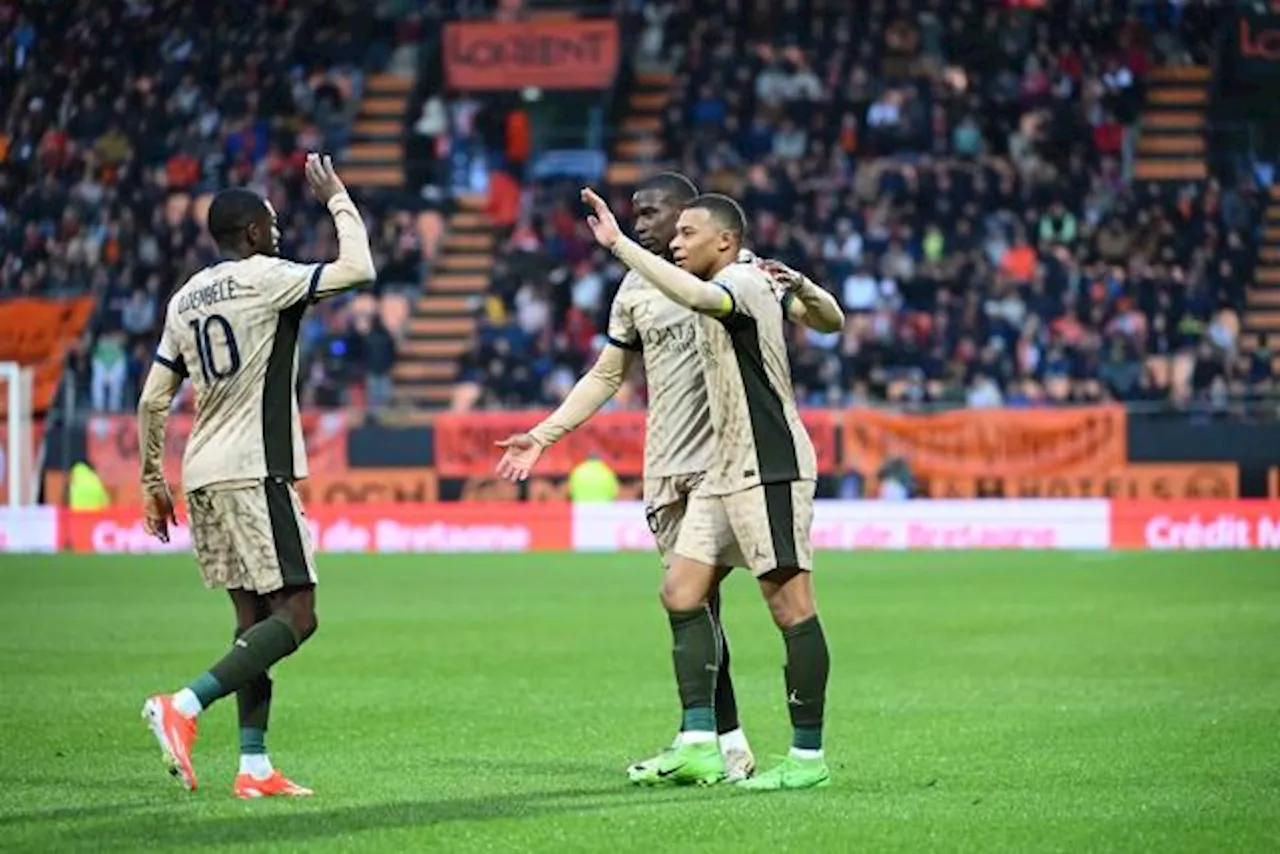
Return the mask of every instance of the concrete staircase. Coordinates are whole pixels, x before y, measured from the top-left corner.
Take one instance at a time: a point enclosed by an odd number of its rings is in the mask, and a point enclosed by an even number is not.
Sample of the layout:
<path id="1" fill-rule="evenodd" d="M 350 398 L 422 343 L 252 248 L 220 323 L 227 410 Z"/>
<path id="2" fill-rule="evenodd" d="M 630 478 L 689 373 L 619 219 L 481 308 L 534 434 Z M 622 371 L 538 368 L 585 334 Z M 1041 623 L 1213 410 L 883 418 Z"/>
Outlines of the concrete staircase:
<path id="1" fill-rule="evenodd" d="M 449 216 L 443 246 L 408 323 L 408 332 L 393 372 L 397 402 L 411 408 L 439 408 L 449 404 L 457 378 L 460 358 L 473 346 L 476 329 L 476 312 L 480 309 L 489 286 L 494 262 L 495 240 L 484 196 L 459 196 L 457 210 Z"/>
<path id="2" fill-rule="evenodd" d="M 1258 259 L 1253 283 L 1247 292 L 1247 304 L 1243 324 L 1242 343 L 1246 347 L 1256 346 L 1262 334 L 1266 334 L 1273 350 L 1280 346 L 1280 186 L 1272 186 L 1269 191 L 1268 203 L 1265 210 Z M 1280 352 L 1275 361 L 1275 370 L 1280 373 Z"/>
<path id="3" fill-rule="evenodd" d="M 1206 127 L 1210 96 L 1211 70 L 1205 66 L 1155 68 L 1149 74 L 1146 104 L 1140 119 L 1140 133 L 1132 177 L 1140 181 L 1165 181 L 1181 183 L 1205 180 L 1208 176 L 1208 165 L 1206 161 Z"/>
<path id="4" fill-rule="evenodd" d="M 353 124 L 351 141 L 344 153 L 341 174 L 345 182 L 353 188 L 401 188 L 404 184 L 404 144 L 406 114 L 415 79 L 412 75 L 378 74 L 366 78 L 364 96 Z"/>
<path id="5" fill-rule="evenodd" d="M 630 93 L 627 117 L 623 120 L 619 136 L 615 140 L 607 176 L 607 183 L 614 187 L 624 187 L 636 184 L 655 169 L 655 163 L 665 155 L 662 139 L 662 115 L 670 97 L 672 76 L 669 72 L 649 71 L 637 73 Z"/>

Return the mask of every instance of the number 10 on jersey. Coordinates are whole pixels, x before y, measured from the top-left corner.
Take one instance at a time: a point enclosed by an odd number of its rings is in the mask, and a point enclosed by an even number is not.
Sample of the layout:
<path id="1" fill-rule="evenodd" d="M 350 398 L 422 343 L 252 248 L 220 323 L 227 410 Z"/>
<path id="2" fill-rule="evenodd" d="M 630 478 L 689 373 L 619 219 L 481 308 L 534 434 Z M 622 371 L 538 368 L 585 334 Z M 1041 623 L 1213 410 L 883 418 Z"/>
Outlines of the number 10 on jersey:
<path id="1" fill-rule="evenodd" d="M 241 359 L 236 339 L 230 323 L 224 316 L 215 314 L 203 319 L 198 318 L 191 321 L 190 326 L 194 336 L 202 374 L 206 384 L 233 376 L 241 367 Z M 213 334 L 214 328 L 218 328 L 218 334 Z"/>

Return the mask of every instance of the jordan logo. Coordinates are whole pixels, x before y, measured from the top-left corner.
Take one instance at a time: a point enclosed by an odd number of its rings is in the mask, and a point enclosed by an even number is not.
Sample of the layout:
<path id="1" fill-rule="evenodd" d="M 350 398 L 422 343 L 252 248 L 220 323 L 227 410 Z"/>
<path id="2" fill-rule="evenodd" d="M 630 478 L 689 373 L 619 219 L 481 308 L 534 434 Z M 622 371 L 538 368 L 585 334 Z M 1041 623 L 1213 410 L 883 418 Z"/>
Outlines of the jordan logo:
<path id="1" fill-rule="evenodd" d="M 802 706 L 803 702 L 797 697 L 797 692 L 794 688 L 788 695 L 787 702 L 789 706 Z"/>

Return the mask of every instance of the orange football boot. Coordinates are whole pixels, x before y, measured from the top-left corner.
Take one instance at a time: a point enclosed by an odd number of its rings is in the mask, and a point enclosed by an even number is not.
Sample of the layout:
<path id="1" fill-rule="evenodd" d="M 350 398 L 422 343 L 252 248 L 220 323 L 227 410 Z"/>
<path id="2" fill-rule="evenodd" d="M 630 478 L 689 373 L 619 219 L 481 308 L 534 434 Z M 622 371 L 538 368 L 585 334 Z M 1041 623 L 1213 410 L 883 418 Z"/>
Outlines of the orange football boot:
<path id="1" fill-rule="evenodd" d="M 174 706 L 172 695 L 156 695 L 147 700 L 142 711 L 142 716 L 159 743 L 170 774 L 179 780 L 188 791 L 193 791 L 198 787 L 191 759 L 191 749 L 197 737 L 197 722 L 195 718 L 188 718 L 180 714 Z"/>
<path id="2" fill-rule="evenodd" d="M 289 780 L 278 770 L 273 770 L 269 777 L 261 779 L 245 773 L 237 774 L 233 791 L 235 796 L 242 799 L 253 799 L 267 797 L 304 797 L 314 795 L 313 790 L 299 785 Z"/>

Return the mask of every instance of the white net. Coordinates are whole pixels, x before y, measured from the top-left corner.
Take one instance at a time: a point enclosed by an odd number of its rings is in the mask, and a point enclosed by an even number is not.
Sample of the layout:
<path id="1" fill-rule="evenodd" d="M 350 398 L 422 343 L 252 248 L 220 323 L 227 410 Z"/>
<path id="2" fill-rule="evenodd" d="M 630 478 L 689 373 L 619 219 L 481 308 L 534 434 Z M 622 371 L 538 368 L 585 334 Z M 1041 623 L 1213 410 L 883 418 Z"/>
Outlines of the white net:
<path id="1" fill-rule="evenodd" d="M 12 362 L 0 362 L 0 411 L 4 416 L 0 426 L 0 506 L 23 506 L 35 503 L 37 495 L 35 480 L 35 461 L 36 453 L 34 432 L 33 381 L 31 369 Z"/>

